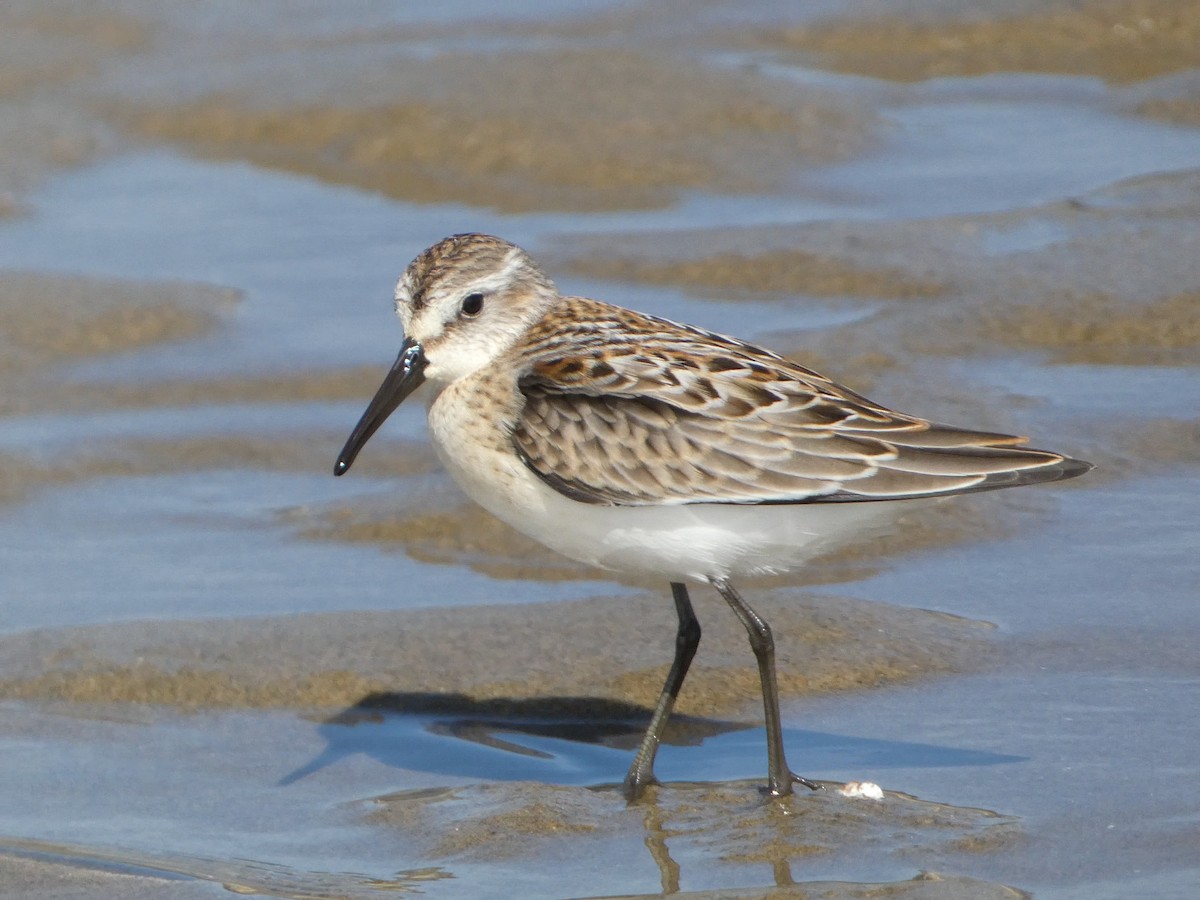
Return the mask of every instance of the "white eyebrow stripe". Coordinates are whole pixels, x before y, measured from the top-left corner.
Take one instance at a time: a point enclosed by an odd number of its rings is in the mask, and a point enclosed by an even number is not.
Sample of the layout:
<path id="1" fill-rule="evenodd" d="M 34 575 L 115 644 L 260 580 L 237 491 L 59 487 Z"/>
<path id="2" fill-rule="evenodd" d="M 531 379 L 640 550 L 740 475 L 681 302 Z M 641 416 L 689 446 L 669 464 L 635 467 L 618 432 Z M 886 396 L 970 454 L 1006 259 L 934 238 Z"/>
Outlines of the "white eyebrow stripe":
<path id="1" fill-rule="evenodd" d="M 508 255 L 502 268 L 497 269 L 484 278 L 471 282 L 467 285 L 468 293 L 473 291 L 490 292 L 511 284 L 515 276 L 521 268 L 521 254 L 519 250 L 512 250 Z"/>

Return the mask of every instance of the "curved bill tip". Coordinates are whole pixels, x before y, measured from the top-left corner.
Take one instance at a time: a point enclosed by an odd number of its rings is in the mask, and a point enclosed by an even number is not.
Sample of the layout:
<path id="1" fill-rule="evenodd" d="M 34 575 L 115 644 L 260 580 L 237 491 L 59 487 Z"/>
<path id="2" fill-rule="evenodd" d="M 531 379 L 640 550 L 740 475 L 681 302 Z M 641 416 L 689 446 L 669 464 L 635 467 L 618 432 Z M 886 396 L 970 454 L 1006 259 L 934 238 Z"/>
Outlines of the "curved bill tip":
<path id="1" fill-rule="evenodd" d="M 426 362 L 421 345 L 410 338 L 406 338 L 395 362 L 358 422 L 338 457 L 334 467 L 334 476 L 340 476 L 348 471 L 362 447 L 404 399 L 423 383 Z"/>

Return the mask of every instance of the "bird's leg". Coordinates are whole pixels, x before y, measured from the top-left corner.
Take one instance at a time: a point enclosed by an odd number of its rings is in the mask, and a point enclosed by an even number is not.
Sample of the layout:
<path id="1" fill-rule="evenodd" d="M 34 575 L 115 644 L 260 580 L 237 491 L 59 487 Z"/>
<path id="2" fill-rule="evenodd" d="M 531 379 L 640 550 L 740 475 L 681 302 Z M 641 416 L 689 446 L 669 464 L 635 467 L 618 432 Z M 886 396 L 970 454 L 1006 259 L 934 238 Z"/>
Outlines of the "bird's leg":
<path id="1" fill-rule="evenodd" d="M 711 577 L 710 582 L 731 607 L 746 629 L 758 665 L 764 705 L 768 755 L 768 791 L 773 797 L 792 794 L 792 783 L 799 783 L 813 790 L 819 789 L 820 785 L 792 773 L 786 761 L 782 733 L 774 659 L 774 641 L 770 626 L 742 598 L 726 579 Z"/>
<path id="2" fill-rule="evenodd" d="M 692 607 L 686 586 L 682 583 L 672 582 L 671 589 L 678 617 L 675 656 L 646 732 L 624 782 L 624 792 L 628 800 L 636 800 L 646 785 L 655 782 L 653 767 L 662 733 L 700 641 L 701 629 Z"/>

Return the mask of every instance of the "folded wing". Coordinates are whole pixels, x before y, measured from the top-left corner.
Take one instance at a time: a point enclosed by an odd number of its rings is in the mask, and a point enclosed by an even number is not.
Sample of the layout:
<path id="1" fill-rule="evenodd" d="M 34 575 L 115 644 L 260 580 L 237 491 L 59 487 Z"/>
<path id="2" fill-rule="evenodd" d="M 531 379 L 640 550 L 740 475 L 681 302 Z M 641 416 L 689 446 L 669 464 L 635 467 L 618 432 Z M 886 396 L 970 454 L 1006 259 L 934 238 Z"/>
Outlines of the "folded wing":
<path id="1" fill-rule="evenodd" d="M 511 437 L 525 464 L 557 491 L 582 502 L 616 505 L 708 503 L 812 503 L 917 498 L 1051 481 L 1081 474 L 1092 466 L 1056 453 L 1022 447 L 1025 438 L 949 427 L 888 410 L 816 373 L 762 349 L 729 338 L 574 297 L 571 335 L 534 331 L 522 352 L 530 363 L 519 384 L 524 403 Z"/>

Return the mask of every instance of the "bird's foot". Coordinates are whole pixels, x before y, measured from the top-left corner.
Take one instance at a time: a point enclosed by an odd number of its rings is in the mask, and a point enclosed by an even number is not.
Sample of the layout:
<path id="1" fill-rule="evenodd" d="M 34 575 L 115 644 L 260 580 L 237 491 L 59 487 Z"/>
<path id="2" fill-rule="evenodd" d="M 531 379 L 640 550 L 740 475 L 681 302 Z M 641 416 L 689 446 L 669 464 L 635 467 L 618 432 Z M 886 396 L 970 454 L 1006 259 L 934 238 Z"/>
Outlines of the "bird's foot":
<path id="1" fill-rule="evenodd" d="M 789 772 L 789 774 L 793 782 L 804 786 L 812 791 L 818 791 L 823 789 L 822 785 L 818 783 Z"/>
<path id="2" fill-rule="evenodd" d="M 799 784 L 813 791 L 823 790 L 822 786 L 818 783 L 797 775 L 789 770 L 786 776 L 778 779 L 774 778 L 769 779 L 769 783 L 764 791 L 769 797 L 783 797 L 793 794 L 793 784 Z"/>
<path id="3" fill-rule="evenodd" d="M 647 788 L 651 786 L 657 786 L 660 781 L 652 774 L 645 776 L 637 777 L 631 772 L 622 783 L 622 792 L 627 802 L 631 804 L 636 802 L 643 797 Z"/>

